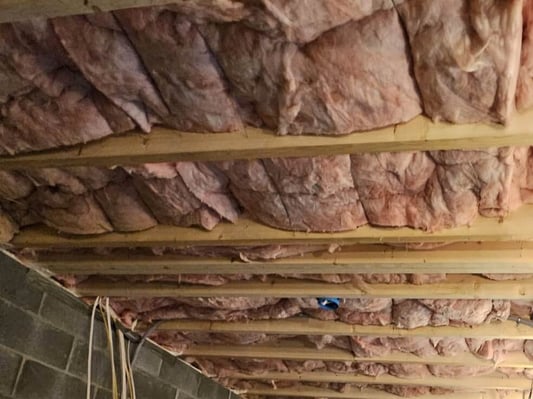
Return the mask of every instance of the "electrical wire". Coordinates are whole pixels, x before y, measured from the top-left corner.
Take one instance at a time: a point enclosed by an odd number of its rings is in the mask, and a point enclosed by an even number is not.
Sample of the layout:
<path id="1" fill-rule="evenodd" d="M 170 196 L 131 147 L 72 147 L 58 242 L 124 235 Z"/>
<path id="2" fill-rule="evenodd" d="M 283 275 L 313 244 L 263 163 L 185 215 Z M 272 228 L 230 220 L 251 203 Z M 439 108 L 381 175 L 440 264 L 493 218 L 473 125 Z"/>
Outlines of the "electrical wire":
<path id="1" fill-rule="evenodd" d="M 111 310 L 108 298 L 97 297 L 92 307 L 90 329 L 88 358 L 87 387 L 86 395 L 87 399 L 91 399 L 92 357 L 92 353 L 96 312 L 98 308 L 103 321 L 107 339 L 111 364 L 112 384 L 112 395 L 113 399 L 136 399 L 136 394 L 133 367 L 143 345 L 151 334 L 157 329 L 162 322 L 162 319 L 156 322 L 140 336 L 133 332 L 136 326 L 136 322 L 131 326 L 131 330 L 126 330 L 117 326 L 116 330 L 117 338 L 116 340 L 118 347 L 120 358 L 120 388 L 117 379 L 117 372 L 114 352 L 115 346 L 113 338 L 113 325 L 111 317 Z M 132 357 L 131 346 L 131 342 L 138 342 Z"/>
<path id="2" fill-rule="evenodd" d="M 127 378 L 126 374 L 127 374 L 126 370 L 127 366 L 126 364 L 125 341 L 123 332 L 119 329 L 116 330 L 117 335 L 117 339 L 119 347 L 120 358 L 121 370 L 121 389 L 120 391 L 121 395 L 121 399 L 127 399 Z"/>
<path id="3" fill-rule="evenodd" d="M 109 298 L 105 298 L 105 307 L 102 303 L 102 299 L 99 300 L 99 306 L 105 329 L 109 345 L 111 363 L 112 381 L 112 393 L 113 399 L 136 399 L 136 395 L 133 371 L 132 367 L 130 347 L 130 342 L 138 340 L 142 345 L 143 339 L 133 335 L 131 331 L 116 327 L 118 351 L 120 356 L 120 372 L 121 384 L 119 389 L 117 378 L 116 364 L 114 354 L 115 344 L 113 338 L 113 325 L 111 317 L 111 309 L 109 303 Z M 136 322 L 132 327 L 135 328 Z M 145 335 L 149 335 L 148 331 Z"/>
<path id="4" fill-rule="evenodd" d="M 508 320 L 510 320 L 514 321 L 518 324 L 526 325 L 530 327 L 533 327 L 533 320 L 527 319 L 522 318 L 518 316 L 514 316 L 512 315 L 508 317 Z"/>
<path id="5" fill-rule="evenodd" d="M 114 344 L 112 330 L 111 315 L 109 303 L 109 298 L 106 298 L 105 314 L 106 326 L 107 334 L 109 342 L 109 346 L 111 362 L 112 370 L 112 390 L 114 399 L 119 399 L 118 385 L 117 381 L 115 360 L 114 353 Z"/>
<path id="6" fill-rule="evenodd" d="M 127 355 L 126 359 L 127 361 L 128 379 L 129 387 L 131 395 L 130 399 L 136 399 L 136 393 L 134 377 L 130 355 L 130 346 L 131 342 L 129 341 L 128 341 L 126 351 Z"/>
<path id="7" fill-rule="evenodd" d="M 135 363 L 140 352 L 140 350 L 142 346 L 147 339 L 159 326 L 162 322 L 164 320 L 159 320 L 150 326 L 150 328 L 145 331 L 142 336 L 137 346 L 133 355 L 132 362 L 131 360 L 132 365 L 135 364 Z"/>

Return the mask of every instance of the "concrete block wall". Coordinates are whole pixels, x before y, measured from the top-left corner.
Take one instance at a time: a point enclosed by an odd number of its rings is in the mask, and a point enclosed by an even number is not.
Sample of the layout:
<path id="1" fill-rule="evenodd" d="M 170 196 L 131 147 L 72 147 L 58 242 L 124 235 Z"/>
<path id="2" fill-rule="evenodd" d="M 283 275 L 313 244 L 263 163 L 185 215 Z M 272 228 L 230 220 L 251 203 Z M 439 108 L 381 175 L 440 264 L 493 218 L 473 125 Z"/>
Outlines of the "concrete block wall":
<path id="1" fill-rule="evenodd" d="M 0 399 L 59 399 L 85 398 L 90 310 L 87 306 L 38 274 L 23 267 L 10 258 L 0 253 Z M 177 358 L 147 342 L 142 346 L 134 367 L 137 399 L 239 399 L 236 395 L 201 374 Z M 111 367 L 103 323 L 97 320 L 95 327 L 92 379 L 93 383 L 93 399 L 111 399 Z"/>

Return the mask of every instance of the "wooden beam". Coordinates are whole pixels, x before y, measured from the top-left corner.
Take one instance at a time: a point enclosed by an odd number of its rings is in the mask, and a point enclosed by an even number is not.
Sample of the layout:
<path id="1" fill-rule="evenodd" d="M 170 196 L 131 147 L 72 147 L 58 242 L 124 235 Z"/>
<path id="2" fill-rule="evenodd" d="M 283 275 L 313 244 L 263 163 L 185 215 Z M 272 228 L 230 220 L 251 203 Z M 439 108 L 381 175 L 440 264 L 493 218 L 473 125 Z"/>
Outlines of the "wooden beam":
<path id="1" fill-rule="evenodd" d="M 147 274 L 239 274 L 243 273 L 262 274 L 296 274 L 390 273 L 533 273 L 533 242 L 473 242 L 453 244 L 429 251 L 411 250 L 380 245 L 360 245 L 345 247 L 340 252 L 332 253 L 325 251 L 277 260 L 245 263 L 225 258 L 210 258 L 173 255 L 139 255 L 134 252 L 125 252 L 109 255 L 83 254 L 55 254 L 39 255 L 37 260 L 24 260 L 25 263 L 30 263 L 47 269 L 56 274 L 72 274 L 83 275 L 106 274 L 134 275 Z"/>
<path id="2" fill-rule="evenodd" d="M 403 378 L 394 376 L 387 374 L 373 377 L 369 376 L 327 372 L 276 372 L 270 371 L 254 374 L 224 370 L 224 377 L 243 380 L 276 381 L 322 382 L 337 383 L 393 385 L 412 386 L 425 386 L 447 388 L 460 388 L 480 390 L 494 389 L 511 390 L 529 390 L 531 386 L 531 380 L 524 377 L 509 377 L 501 375 L 480 376 L 463 378 L 459 377 L 455 378 L 428 376 L 409 378 Z"/>
<path id="3" fill-rule="evenodd" d="M 363 358 L 355 356 L 352 352 L 338 348 L 330 347 L 319 349 L 303 342 L 295 340 L 272 344 L 244 345 L 195 345 L 186 349 L 181 355 L 208 358 L 234 358 L 257 359 L 277 359 L 303 361 L 307 360 L 368 362 L 390 364 L 398 363 L 405 364 L 418 364 L 479 367 L 488 367 L 493 366 L 509 368 L 533 368 L 533 363 L 522 353 L 513 352 L 506 354 L 504 359 L 496 364 L 492 361 L 479 358 L 470 353 L 463 353 L 452 356 L 435 356 L 424 358 L 408 353 L 392 353 L 382 356 Z"/>
<path id="4" fill-rule="evenodd" d="M 266 385 L 265 386 L 246 390 L 246 394 L 253 395 L 275 397 L 321 398 L 340 399 L 398 399 L 399 396 L 383 391 L 370 388 L 360 389 L 362 390 L 351 389 L 341 392 L 324 388 L 305 386 L 286 388 L 273 388 Z M 436 396 L 432 394 L 426 394 L 415 397 L 418 399 L 498 399 L 500 398 L 496 391 L 472 392 L 474 390 L 464 391 L 449 393 Z M 523 399 L 523 393 L 518 391 L 506 393 L 505 399 Z"/>
<path id="5" fill-rule="evenodd" d="M 402 329 L 391 326 L 372 326 L 352 325 L 337 321 L 324 321 L 305 317 L 280 320 L 273 320 L 237 322 L 190 320 L 171 320 L 165 321 L 158 325 L 158 330 L 163 331 L 232 333 L 257 333 L 291 335 L 322 335 L 347 336 L 415 337 L 452 337 L 498 339 L 533 339 L 533 328 L 523 325 L 518 325 L 512 321 L 498 322 L 476 326 L 459 327 L 453 326 L 432 327 L 430 326 L 413 329 Z"/>
<path id="6" fill-rule="evenodd" d="M 126 8 L 155 5 L 161 5 L 168 4 L 170 0 L 70 0 L 66 1 L 62 0 L 2 0 L 0 3 L 0 23 L 20 21 L 36 17 L 52 17 L 93 13 L 99 11 L 108 11 Z"/>
<path id="7" fill-rule="evenodd" d="M 40 167 L 57 167 L 86 165 L 97 166 L 113 166 L 119 164 L 128 164 L 177 161 L 210 161 L 278 157 L 333 155 L 368 152 L 463 149 L 463 150 L 515 145 L 531 145 L 533 138 L 531 126 L 533 119 L 533 109 L 527 112 L 515 114 L 507 126 L 480 123 L 461 125 L 431 122 L 428 118 L 420 116 L 407 123 L 380 129 L 343 136 L 278 136 L 273 132 L 249 127 L 239 132 L 210 134 L 207 141 L 205 133 L 189 133 L 157 127 L 149 134 L 133 133 L 123 136 L 109 137 L 102 140 L 69 148 L 17 156 L 0 158 L 0 169 Z M 35 15 L 41 11 L 29 0 L 8 0 L 19 7 L 20 12 L 5 10 L 15 6 L 2 4 L 4 9 L 0 14 L 0 22 L 12 19 L 24 19 L 28 14 Z M 81 7 L 82 0 L 71 1 L 66 5 L 58 0 L 47 0 L 40 3 L 56 3 L 58 7 L 54 10 L 48 5 L 40 6 L 47 9 L 45 15 L 92 12 L 91 5 Z M 139 0 L 93 0 L 89 2 L 103 10 L 130 7 L 144 2 Z M 159 0 L 145 0 L 144 3 L 156 4 L 166 2 Z"/>
<path id="8" fill-rule="evenodd" d="M 117 247 L 172 247 L 196 245 L 256 245 L 279 244 L 335 244 L 339 245 L 385 243 L 407 243 L 412 242 L 423 243 L 487 241 L 526 241 L 533 240 L 533 205 L 525 205 L 504 219 L 479 217 L 472 225 L 443 230 L 431 233 L 405 227 L 401 228 L 383 228 L 364 226 L 352 231 L 336 233 L 311 233 L 280 230 L 246 219 L 241 219 L 235 224 L 221 223 L 211 231 L 203 231 L 197 228 L 160 225 L 145 231 L 129 233 L 111 233 L 99 235 L 76 236 L 58 233 L 51 229 L 43 226 L 25 228 L 11 241 L 12 245 L 19 248 L 52 248 Z"/>
<path id="9" fill-rule="evenodd" d="M 533 298 L 533 278 L 518 280 L 494 281 L 480 276 L 468 275 L 450 275 L 442 282 L 431 284 L 416 285 L 407 283 L 399 284 L 370 284 L 353 282 L 338 284 L 316 281 L 281 278 L 269 278 L 264 281 L 233 281 L 223 285 L 214 287 L 202 285 L 184 284 L 180 285 L 176 282 L 144 282 L 112 281 L 104 279 L 92 278 L 81 283 L 72 289 L 76 294 L 83 297 L 99 296 L 141 298 L 146 297 L 259 297 L 293 298 L 312 297 L 363 298 L 427 299 L 499 299 L 520 300 Z"/>

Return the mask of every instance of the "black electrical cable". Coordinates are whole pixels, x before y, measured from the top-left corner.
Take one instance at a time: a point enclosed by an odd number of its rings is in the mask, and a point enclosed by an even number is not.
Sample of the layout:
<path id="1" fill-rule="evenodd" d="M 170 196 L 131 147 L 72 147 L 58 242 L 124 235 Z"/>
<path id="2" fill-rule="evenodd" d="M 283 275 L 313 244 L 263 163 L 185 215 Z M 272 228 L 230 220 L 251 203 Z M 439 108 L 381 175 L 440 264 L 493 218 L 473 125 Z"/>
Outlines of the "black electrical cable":
<path id="1" fill-rule="evenodd" d="M 141 337 L 134 352 L 132 359 L 131 364 L 134 365 L 139 353 L 142 346 L 146 340 L 158 327 L 163 321 L 164 320 L 159 320 L 152 324 L 149 329 L 147 329 Z"/>
<path id="2" fill-rule="evenodd" d="M 527 319 L 522 318 L 518 316 L 514 316 L 512 315 L 508 317 L 508 320 L 514 321 L 518 324 L 521 324 L 526 325 L 530 327 L 533 327 L 533 320 Z"/>

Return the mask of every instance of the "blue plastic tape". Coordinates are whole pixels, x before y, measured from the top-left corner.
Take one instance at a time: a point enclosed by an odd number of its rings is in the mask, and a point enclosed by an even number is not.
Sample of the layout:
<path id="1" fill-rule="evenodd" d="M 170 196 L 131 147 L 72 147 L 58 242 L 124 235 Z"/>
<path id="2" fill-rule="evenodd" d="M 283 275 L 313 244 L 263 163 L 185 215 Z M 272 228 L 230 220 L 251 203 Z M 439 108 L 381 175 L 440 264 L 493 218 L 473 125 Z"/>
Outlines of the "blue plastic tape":
<path id="1" fill-rule="evenodd" d="M 317 298 L 317 300 L 318 304 L 321 309 L 333 311 L 337 310 L 340 305 L 340 298 Z"/>

